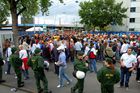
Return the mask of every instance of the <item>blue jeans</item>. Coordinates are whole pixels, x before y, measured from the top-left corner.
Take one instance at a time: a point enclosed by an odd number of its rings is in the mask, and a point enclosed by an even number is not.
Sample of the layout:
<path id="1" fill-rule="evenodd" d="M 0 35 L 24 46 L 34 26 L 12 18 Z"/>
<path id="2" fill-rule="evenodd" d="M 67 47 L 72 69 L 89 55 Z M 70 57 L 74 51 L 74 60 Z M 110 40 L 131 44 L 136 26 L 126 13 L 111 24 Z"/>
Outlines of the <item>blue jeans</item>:
<path id="1" fill-rule="evenodd" d="M 88 59 L 90 60 L 89 67 L 90 71 L 93 72 L 93 70 L 96 74 L 97 73 L 96 60 L 97 59 Z"/>
<path id="2" fill-rule="evenodd" d="M 69 82 L 71 82 L 71 81 L 65 72 L 66 70 L 66 66 L 60 66 L 59 69 L 59 82 L 60 86 L 63 86 L 63 79 L 65 79 Z"/>
<path id="3" fill-rule="evenodd" d="M 28 79 L 29 78 L 29 74 L 28 70 L 22 70 L 23 74 L 25 79 Z"/>
<path id="4" fill-rule="evenodd" d="M 129 85 L 128 85 L 131 74 L 131 72 L 129 72 L 129 69 L 131 68 L 121 67 L 121 77 L 120 86 L 124 86 L 124 77 L 125 79 L 125 87 L 129 87 Z"/>
<path id="5" fill-rule="evenodd" d="M 7 71 L 6 69 L 7 74 L 10 74 L 11 66 L 11 65 L 10 61 L 7 61 Z"/>

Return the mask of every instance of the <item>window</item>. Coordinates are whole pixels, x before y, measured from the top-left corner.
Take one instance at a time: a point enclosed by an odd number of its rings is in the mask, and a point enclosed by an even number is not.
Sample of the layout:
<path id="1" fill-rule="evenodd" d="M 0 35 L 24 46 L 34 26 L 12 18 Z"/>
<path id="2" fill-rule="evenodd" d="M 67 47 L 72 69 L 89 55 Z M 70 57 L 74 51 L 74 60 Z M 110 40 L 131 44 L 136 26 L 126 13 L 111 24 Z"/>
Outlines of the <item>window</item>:
<path id="1" fill-rule="evenodd" d="M 136 7 L 131 7 L 130 10 L 130 12 L 136 12 Z"/>
<path id="2" fill-rule="evenodd" d="M 137 1 L 135 0 L 131 0 L 131 2 Z"/>
<path id="3" fill-rule="evenodd" d="M 134 31 L 136 29 L 132 28 L 129 28 L 129 31 Z"/>
<path id="4" fill-rule="evenodd" d="M 130 23 L 135 23 L 135 18 L 130 18 L 129 22 L 130 20 Z"/>

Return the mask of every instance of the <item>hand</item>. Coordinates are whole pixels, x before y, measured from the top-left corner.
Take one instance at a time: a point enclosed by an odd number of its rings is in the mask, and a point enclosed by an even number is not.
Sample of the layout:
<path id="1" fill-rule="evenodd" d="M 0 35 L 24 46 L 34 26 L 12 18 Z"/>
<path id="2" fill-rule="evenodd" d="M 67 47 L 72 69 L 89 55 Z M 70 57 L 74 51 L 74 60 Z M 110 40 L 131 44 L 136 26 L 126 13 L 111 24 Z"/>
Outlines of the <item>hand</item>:
<path id="1" fill-rule="evenodd" d="M 3 60 L 3 63 L 6 64 L 6 62 L 7 61 Z"/>
<path id="2" fill-rule="evenodd" d="M 115 60 L 115 57 L 112 58 Z"/>
<path id="3" fill-rule="evenodd" d="M 85 63 L 86 67 L 88 67 L 88 63 Z"/>
<path id="4" fill-rule="evenodd" d="M 129 72 L 132 72 L 134 69 L 135 68 L 131 68 L 130 67 Z"/>
<path id="5" fill-rule="evenodd" d="M 125 66 L 122 62 L 121 67 L 125 67 Z"/>
<path id="6" fill-rule="evenodd" d="M 56 66 L 58 63 L 59 62 L 55 62 Z"/>
<path id="7" fill-rule="evenodd" d="M 125 67 L 124 63 L 123 62 L 122 60 L 120 63 L 121 67 Z"/>
<path id="8" fill-rule="evenodd" d="M 85 60 L 88 60 L 88 56 L 85 56 Z"/>
<path id="9" fill-rule="evenodd" d="M 59 62 L 55 62 L 56 65 L 59 65 Z"/>

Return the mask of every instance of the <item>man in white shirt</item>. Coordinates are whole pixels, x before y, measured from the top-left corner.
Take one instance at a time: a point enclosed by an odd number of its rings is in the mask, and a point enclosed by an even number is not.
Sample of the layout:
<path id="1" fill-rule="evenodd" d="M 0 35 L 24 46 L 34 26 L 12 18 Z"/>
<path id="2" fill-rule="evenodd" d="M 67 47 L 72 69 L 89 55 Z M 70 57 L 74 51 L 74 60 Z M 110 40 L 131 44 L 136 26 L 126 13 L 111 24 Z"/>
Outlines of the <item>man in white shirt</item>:
<path id="1" fill-rule="evenodd" d="M 82 47 L 83 47 L 81 42 L 80 41 L 79 39 L 75 44 L 74 46 L 76 51 L 76 56 L 78 52 L 81 52 Z"/>
<path id="2" fill-rule="evenodd" d="M 6 58 L 7 68 L 7 72 L 6 70 L 5 74 L 10 74 L 11 65 L 9 59 L 11 54 L 12 54 L 11 50 L 11 46 L 9 45 L 6 51 Z"/>
<path id="3" fill-rule="evenodd" d="M 127 52 L 129 46 L 130 45 L 125 42 L 127 41 L 124 41 L 122 46 L 121 47 L 120 53 L 122 54 Z"/>
<path id="4" fill-rule="evenodd" d="M 131 75 L 131 73 L 134 69 L 136 65 L 137 59 L 135 58 L 137 57 L 132 54 L 132 49 L 133 48 L 129 47 L 126 54 L 125 52 L 121 57 L 120 61 L 121 69 L 121 76 L 120 87 L 124 86 L 124 83 L 127 90 L 129 86 L 128 82 L 129 84 L 129 79 Z M 124 80 L 125 77 L 125 82 Z"/>
<path id="5" fill-rule="evenodd" d="M 85 47 L 84 56 L 88 56 L 87 55 L 90 49 L 88 44 L 85 44 Z"/>

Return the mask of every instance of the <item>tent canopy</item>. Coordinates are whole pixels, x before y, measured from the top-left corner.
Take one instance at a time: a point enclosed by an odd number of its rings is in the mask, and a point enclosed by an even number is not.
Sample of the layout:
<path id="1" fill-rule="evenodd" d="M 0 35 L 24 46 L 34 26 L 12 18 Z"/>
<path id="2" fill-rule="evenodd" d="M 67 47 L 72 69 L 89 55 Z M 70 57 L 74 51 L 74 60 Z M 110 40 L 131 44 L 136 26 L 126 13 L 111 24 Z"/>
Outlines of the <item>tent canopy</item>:
<path id="1" fill-rule="evenodd" d="M 39 27 L 34 27 L 30 28 L 26 30 L 27 32 L 38 31 L 43 31 L 43 28 Z"/>

